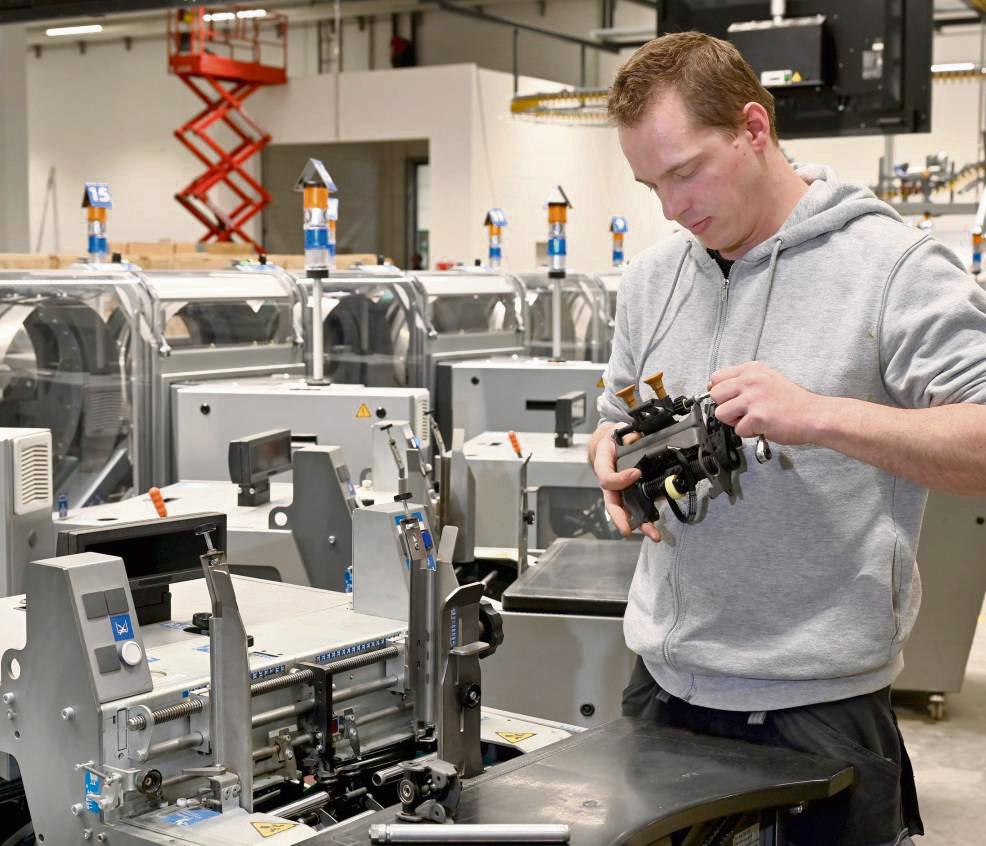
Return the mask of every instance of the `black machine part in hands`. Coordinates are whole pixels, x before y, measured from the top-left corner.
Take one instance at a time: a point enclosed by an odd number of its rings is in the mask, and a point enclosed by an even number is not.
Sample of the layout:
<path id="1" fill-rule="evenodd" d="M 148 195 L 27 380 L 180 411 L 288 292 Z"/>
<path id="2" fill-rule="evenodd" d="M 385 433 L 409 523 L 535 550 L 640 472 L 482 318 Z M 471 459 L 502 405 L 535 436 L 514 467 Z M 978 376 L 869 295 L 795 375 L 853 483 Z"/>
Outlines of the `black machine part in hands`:
<path id="1" fill-rule="evenodd" d="M 692 397 L 653 399 L 629 410 L 634 422 L 614 432 L 620 471 L 633 466 L 641 471 L 641 477 L 623 492 L 624 504 L 630 515 L 632 528 L 659 519 L 658 501 L 664 498 L 677 519 L 684 523 L 694 522 L 697 509 L 697 486 L 703 480 L 710 480 L 731 496 L 733 492 L 732 474 L 742 466 L 742 441 L 733 428 L 721 422 L 715 415 L 715 404 L 710 401 L 704 404 Z M 628 445 L 626 440 L 632 432 L 640 435 L 639 439 Z M 683 510 L 678 500 L 687 498 L 687 510 Z"/>

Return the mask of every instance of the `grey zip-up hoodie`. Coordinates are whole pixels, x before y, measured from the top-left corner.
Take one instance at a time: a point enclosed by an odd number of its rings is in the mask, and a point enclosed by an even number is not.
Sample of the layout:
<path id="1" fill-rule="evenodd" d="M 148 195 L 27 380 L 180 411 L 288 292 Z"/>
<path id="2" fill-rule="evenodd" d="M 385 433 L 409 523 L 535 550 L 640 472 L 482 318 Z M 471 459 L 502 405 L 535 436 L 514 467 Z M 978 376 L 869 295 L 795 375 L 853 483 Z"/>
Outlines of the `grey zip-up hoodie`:
<path id="1" fill-rule="evenodd" d="M 901 650 L 918 612 L 921 583 L 914 558 L 927 492 L 918 485 L 820 446 L 774 446 L 774 460 L 761 466 L 752 459 L 753 440 L 744 447 L 748 460 L 734 501 L 723 495 L 700 502 L 699 521 L 685 527 L 663 506 L 660 544 L 645 539 L 631 589 L 624 623 L 625 639 L 665 691 L 696 704 L 728 710 L 772 710 L 866 694 L 890 684 L 902 668 Z M 660 369 L 670 396 L 703 392 L 713 371 L 757 358 L 811 392 L 906 408 L 986 401 L 986 297 L 950 250 L 909 225 L 867 189 L 839 182 L 831 169 L 805 164 L 797 172 L 811 185 L 779 232 L 735 262 L 727 282 L 713 259 L 689 233 L 677 233 L 646 250 L 626 269 L 619 289 L 614 347 L 598 408 L 604 422 L 627 422 L 627 408 L 614 392 Z"/>

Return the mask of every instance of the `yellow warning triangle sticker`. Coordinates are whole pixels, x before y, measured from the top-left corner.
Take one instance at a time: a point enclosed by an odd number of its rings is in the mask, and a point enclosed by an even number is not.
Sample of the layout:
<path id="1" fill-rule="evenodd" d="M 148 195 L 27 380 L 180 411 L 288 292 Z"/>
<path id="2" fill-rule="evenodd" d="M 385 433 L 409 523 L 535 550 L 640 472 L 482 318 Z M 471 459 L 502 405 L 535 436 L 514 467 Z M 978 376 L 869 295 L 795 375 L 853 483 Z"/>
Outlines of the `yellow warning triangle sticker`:
<path id="1" fill-rule="evenodd" d="M 258 833 L 265 839 L 297 827 L 297 823 L 253 822 L 251 824 Z"/>
<path id="2" fill-rule="evenodd" d="M 362 403 L 359 407 L 355 415 L 355 419 L 367 419 L 372 416 L 369 408 L 366 403 Z"/>
<path id="3" fill-rule="evenodd" d="M 604 381 L 602 377 L 601 376 L 596 384 L 596 388 L 603 389 L 605 386 Z"/>
<path id="4" fill-rule="evenodd" d="M 507 732 L 496 732 L 496 734 L 511 744 L 517 744 L 537 735 L 533 732 Z"/>

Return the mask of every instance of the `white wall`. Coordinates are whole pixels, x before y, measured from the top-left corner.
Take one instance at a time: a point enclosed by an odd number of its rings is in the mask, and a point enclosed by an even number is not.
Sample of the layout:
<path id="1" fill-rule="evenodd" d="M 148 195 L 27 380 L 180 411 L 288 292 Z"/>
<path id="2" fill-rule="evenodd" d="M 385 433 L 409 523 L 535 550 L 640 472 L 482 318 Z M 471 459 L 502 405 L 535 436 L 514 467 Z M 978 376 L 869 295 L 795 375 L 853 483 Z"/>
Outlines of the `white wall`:
<path id="1" fill-rule="evenodd" d="M 109 215 L 108 228 L 111 241 L 154 241 L 164 238 L 194 243 L 204 234 L 204 227 L 178 205 L 172 196 L 200 173 L 203 166 L 173 136 L 173 130 L 196 113 L 202 104 L 176 77 L 168 74 L 164 41 L 137 42 L 129 52 L 116 42 L 90 45 L 84 55 L 73 49 L 45 50 L 40 58 L 28 54 L 28 114 L 30 157 L 30 227 L 32 242 L 37 238 L 48 168 L 56 167 L 61 249 L 64 253 L 85 252 L 86 222 L 80 205 L 85 181 L 109 182 L 115 206 Z M 42 251 L 55 250 L 50 218 Z"/>
<path id="2" fill-rule="evenodd" d="M 25 62 L 25 26 L 20 26 L 0 27 L 0 251 L 25 252 L 29 251 L 29 228 L 25 213 L 28 199 L 29 183 L 27 174 L 28 144 L 27 108 L 28 104 Z"/>
<path id="3" fill-rule="evenodd" d="M 652 196 L 633 182 L 611 129 L 538 125 L 510 118 L 511 75 L 467 65 L 437 65 L 397 71 L 347 71 L 340 76 L 340 124 L 335 126 L 335 77 L 301 72 L 316 65 L 317 44 L 313 26 L 292 30 L 289 84 L 259 92 L 246 105 L 279 143 L 428 138 L 431 150 L 432 206 L 431 257 L 469 261 L 486 253 L 482 220 L 487 208 L 497 204 L 507 210 L 506 261 L 515 270 L 534 265 L 534 242 L 545 239 L 543 202 L 550 187 L 561 182 L 575 203 L 569 226 L 571 267 L 605 267 L 609 259 L 608 221 L 612 214 L 627 215 L 631 227 L 626 246 L 630 255 L 670 230 Z M 85 226 L 79 203 L 84 181 L 109 181 L 116 205 L 109 222 L 113 241 L 172 239 L 193 242 L 203 233 L 198 223 L 174 202 L 173 193 L 199 172 L 199 164 L 172 136 L 173 129 L 194 113 L 199 103 L 175 77 L 167 74 L 163 41 L 137 41 L 130 52 L 117 42 L 92 45 L 83 56 L 74 48 L 45 50 L 40 58 L 27 54 L 30 161 L 30 214 L 32 241 L 37 232 L 48 166 L 58 167 L 62 251 L 83 249 Z M 926 152 L 946 151 L 962 164 L 975 158 L 978 94 L 975 83 L 935 83 L 933 90 L 933 133 L 897 137 L 897 159 L 921 163 Z M 489 61 L 510 62 L 498 38 L 509 30 L 432 12 L 423 15 L 420 43 L 423 58 L 441 59 L 465 49 Z M 788 141 L 784 146 L 794 158 L 831 163 L 844 179 L 871 185 L 884 144 L 880 137 Z M 935 61 L 978 58 L 978 32 L 935 37 Z M 943 238 L 966 252 L 971 218 L 942 218 L 936 225 Z M 354 22 L 348 22 L 343 68 L 369 59 L 356 45 L 369 42 L 369 26 L 361 34 Z M 377 63 L 388 63 L 389 20 L 376 20 Z M 490 3 L 489 11 L 516 17 L 535 15 L 532 5 Z M 567 3 L 549 2 L 542 24 L 560 27 Z M 557 83 L 521 78 L 521 92 L 552 89 Z M 572 0 L 570 25 L 592 2 Z M 607 81 L 620 57 L 605 56 Z M 545 58 L 562 55 L 546 45 Z M 437 27 L 453 26 L 443 36 Z"/>

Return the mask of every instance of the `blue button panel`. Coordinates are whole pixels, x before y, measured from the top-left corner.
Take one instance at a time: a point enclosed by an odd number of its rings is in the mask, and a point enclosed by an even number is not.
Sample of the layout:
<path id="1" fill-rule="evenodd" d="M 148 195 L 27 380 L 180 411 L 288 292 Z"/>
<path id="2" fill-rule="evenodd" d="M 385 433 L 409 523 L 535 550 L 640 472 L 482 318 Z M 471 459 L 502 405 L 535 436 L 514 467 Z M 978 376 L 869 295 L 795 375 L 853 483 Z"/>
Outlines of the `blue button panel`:
<path id="1" fill-rule="evenodd" d="M 110 617 L 110 621 L 114 639 L 116 642 L 134 639 L 134 628 L 129 614 L 121 614 Z"/>

